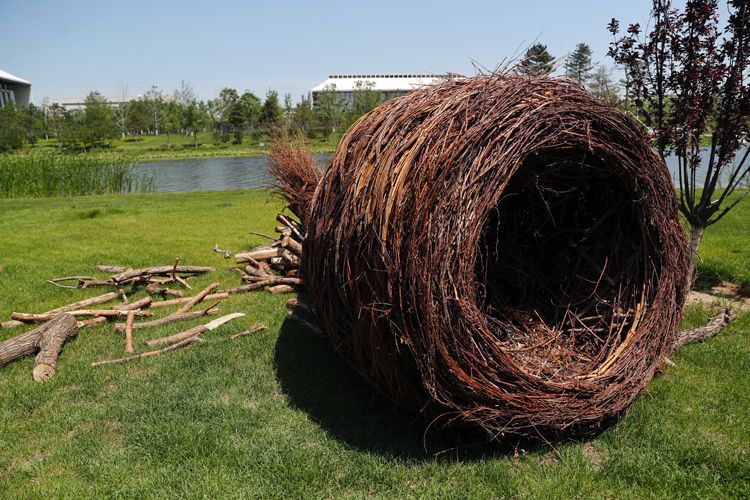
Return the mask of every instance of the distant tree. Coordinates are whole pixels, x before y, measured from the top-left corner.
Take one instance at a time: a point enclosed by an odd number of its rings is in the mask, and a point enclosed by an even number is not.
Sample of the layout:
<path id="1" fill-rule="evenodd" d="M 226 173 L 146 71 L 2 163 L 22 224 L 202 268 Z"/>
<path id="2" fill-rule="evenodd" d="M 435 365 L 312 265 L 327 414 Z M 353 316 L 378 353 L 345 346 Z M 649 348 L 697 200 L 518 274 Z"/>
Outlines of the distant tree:
<path id="1" fill-rule="evenodd" d="M 129 133 L 137 137 L 141 135 L 144 130 L 148 129 L 152 121 L 151 111 L 152 107 L 152 103 L 144 99 L 139 99 L 129 101 L 129 109 L 126 121 L 126 127 Z"/>
<path id="2" fill-rule="evenodd" d="M 234 138 L 234 143 L 238 145 L 242 143 L 246 122 L 244 110 L 241 101 L 238 99 L 230 105 L 227 118 L 227 123 Z"/>
<path id="3" fill-rule="evenodd" d="M 181 108 L 175 99 L 163 105 L 162 110 L 162 115 L 161 119 L 163 130 L 167 135 L 167 140 L 166 145 L 171 149 L 172 147 L 170 134 L 178 132 L 182 125 Z"/>
<path id="4" fill-rule="evenodd" d="M 63 126 L 64 126 L 65 114 L 65 109 L 57 103 L 54 103 L 46 108 L 46 112 L 45 116 L 47 121 L 47 127 L 49 131 L 53 133 L 55 137 L 59 137 Z"/>
<path id="5" fill-rule="evenodd" d="M 293 122 L 296 127 L 307 135 L 311 135 L 315 118 L 310 99 L 302 95 L 299 102 L 295 105 L 293 116 Z"/>
<path id="6" fill-rule="evenodd" d="M 728 19 L 724 28 L 719 27 L 717 0 L 690 0 L 682 12 L 672 8 L 670 0 L 653 0 L 648 33 L 643 32 L 639 24 L 631 24 L 623 36 L 619 38 L 619 22 L 613 18 L 608 27 L 615 38 L 608 54 L 624 68 L 635 97 L 634 104 L 641 118 L 650 131 L 656 150 L 664 157 L 673 153 L 678 163 L 680 209 L 690 225 L 691 285 L 694 281 L 696 260 L 704 230 L 718 221 L 750 193 L 746 190 L 732 197 L 750 171 L 747 161 L 750 149 L 741 145 L 750 138 L 750 80 L 747 75 L 750 68 L 750 3 L 746 0 L 727 0 Z M 702 156 L 703 134 L 710 134 L 710 148 L 706 157 Z M 723 176 L 726 181 L 725 189 L 717 189 Z M 701 166 L 706 172 L 698 176 Z"/>
<path id="7" fill-rule="evenodd" d="M 256 129 L 260 123 L 262 106 L 261 101 L 256 95 L 249 91 L 245 91 L 240 98 L 240 101 L 246 125 L 252 130 Z"/>
<path id="8" fill-rule="evenodd" d="M 173 99 L 178 103 L 180 107 L 184 108 L 188 106 L 192 103 L 196 101 L 196 99 L 193 88 L 189 83 L 184 80 L 181 80 L 180 85 L 174 92 Z"/>
<path id="9" fill-rule="evenodd" d="M 116 126 L 120 132 L 122 138 L 124 138 L 127 132 L 128 115 L 130 108 L 130 104 L 128 101 L 128 87 L 124 86 L 121 93 L 120 100 L 114 111 L 114 117 Z"/>
<path id="10" fill-rule="evenodd" d="M 0 152 L 15 150 L 22 147 L 24 143 L 25 131 L 20 119 L 20 111 L 13 102 L 0 108 Z"/>
<path id="11" fill-rule="evenodd" d="M 613 80 L 611 74 L 611 70 L 602 64 L 598 64 L 591 75 L 588 88 L 590 93 L 596 97 L 614 106 L 618 103 L 618 98 L 617 85 Z"/>
<path id="12" fill-rule="evenodd" d="M 528 48 L 517 69 L 522 74 L 530 76 L 542 76 L 551 73 L 554 69 L 552 64 L 554 60 L 553 56 L 548 51 L 546 45 L 539 43 L 535 43 Z"/>
<path id="13" fill-rule="evenodd" d="M 274 129 L 280 125 L 282 117 L 282 112 L 278 98 L 278 93 L 273 90 L 269 90 L 266 94 L 264 102 L 261 111 L 261 124 L 268 130 Z"/>
<path id="14" fill-rule="evenodd" d="M 578 43 L 573 51 L 566 57 L 565 66 L 566 76 L 577 81 L 583 85 L 586 85 L 593 69 L 592 58 L 592 52 L 589 46 L 585 43 Z"/>
<path id="15" fill-rule="evenodd" d="M 344 111 L 344 103 L 340 95 L 336 92 L 336 88 L 335 84 L 330 84 L 325 87 L 323 91 L 318 93 L 317 101 L 316 120 L 320 130 L 327 142 L 330 136 L 336 129 L 339 124 Z"/>
<path id="16" fill-rule="evenodd" d="M 154 134 L 158 136 L 160 131 L 162 111 L 162 107 L 164 103 L 164 96 L 162 91 L 156 86 L 152 86 L 149 90 L 145 92 L 143 100 L 147 103 L 147 107 L 149 119 L 148 127 Z"/>
<path id="17" fill-rule="evenodd" d="M 198 147 L 197 138 L 197 132 L 199 124 L 199 115 L 198 106 L 194 100 L 182 108 L 182 126 L 188 135 L 190 135 L 193 139 L 193 146 Z"/>
<path id="18" fill-rule="evenodd" d="M 285 128 L 288 129 L 292 126 L 293 113 L 294 109 L 293 107 L 291 93 L 284 93 L 284 104 L 283 108 L 284 110 L 284 114 Z"/>
<path id="19" fill-rule="evenodd" d="M 91 91 L 84 101 L 83 132 L 81 136 L 84 148 L 107 142 L 114 138 L 116 132 L 113 109 L 104 97 L 98 91 Z"/>

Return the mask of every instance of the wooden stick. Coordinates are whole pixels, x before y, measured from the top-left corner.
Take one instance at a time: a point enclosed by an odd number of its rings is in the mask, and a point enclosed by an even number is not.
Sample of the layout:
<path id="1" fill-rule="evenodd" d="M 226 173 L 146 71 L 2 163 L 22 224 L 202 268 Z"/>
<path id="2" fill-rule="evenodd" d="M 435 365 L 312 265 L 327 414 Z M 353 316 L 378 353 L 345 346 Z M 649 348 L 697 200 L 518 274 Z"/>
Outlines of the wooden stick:
<path id="1" fill-rule="evenodd" d="M 673 351 L 687 344 L 701 342 L 716 335 L 726 327 L 734 318 L 734 313 L 729 309 L 724 308 L 704 326 L 694 328 L 679 332 L 672 346 Z"/>
<path id="2" fill-rule="evenodd" d="M 92 305 L 96 305 L 105 303 L 117 298 L 119 294 L 116 292 L 109 292 L 104 294 L 75 302 L 48 311 L 44 314 L 50 314 L 59 313 L 82 309 L 83 308 L 87 308 Z"/>
<path id="3" fill-rule="evenodd" d="M 135 318 L 134 311 L 128 311 L 126 323 L 125 334 L 125 341 L 126 345 L 125 350 L 126 353 L 134 353 L 133 342 L 133 326 Z"/>
<path id="4" fill-rule="evenodd" d="M 280 213 L 276 217 L 277 220 L 288 227 L 300 240 L 304 240 L 304 236 L 299 232 L 296 226 L 287 217 Z"/>
<path id="5" fill-rule="evenodd" d="M 252 326 L 248 329 L 244 331 L 230 336 L 229 339 L 232 340 L 253 334 L 257 332 L 264 331 L 268 328 L 263 324 L 257 324 Z"/>
<path id="6" fill-rule="evenodd" d="M 277 285 L 281 284 L 290 285 L 298 285 L 302 284 L 302 279 L 294 277 L 278 276 L 264 275 L 266 276 L 247 276 L 244 280 L 251 282 L 269 282 L 269 285 Z"/>
<path id="7" fill-rule="evenodd" d="M 250 262 L 250 258 L 257 261 L 269 259 L 275 257 L 281 257 L 285 251 L 281 246 L 276 248 L 272 248 L 255 250 L 248 252 L 237 253 L 234 260 L 238 263 Z"/>
<path id="8" fill-rule="evenodd" d="M 209 308 L 199 311 L 195 311 L 180 313 L 174 313 L 158 319 L 133 324 L 134 330 L 148 328 L 162 325 L 174 322 L 192 320 L 207 315 L 215 314 L 219 309 L 214 305 Z M 115 331 L 125 331 L 125 323 L 115 323 Z"/>
<path id="9" fill-rule="evenodd" d="M 108 318 L 103 316 L 98 317 L 86 320 L 80 321 L 79 320 L 77 324 L 79 328 L 89 327 L 90 326 L 94 326 L 102 324 L 107 323 Z"/>
<path id="10" fill-rule="evenodd" d="M 233 319 L 244 316 L 244 313 L 234 313 L 222 317 L 205 324 L 197 326 L 176 334 L 151 340 L 144 342 L 148 346 L 152 346 L 156 345 L 169 344 L 187 339 L 188 338 L 195 337 L 215 328 Z"/>
<path id="11" fill-rule="evenodd" d="M 61 306 L 57 308 L 46 311 L 45 314 L 61 313 L 107 302 L 114 299 L 118 296 L 117 292 L 109 292 L 104 294 Z M 11 320 L 0 323 L 0 329 L 4 329 L 17 327 L 27 324 L 22 321 L 14 320 Z M 113 309 L 116 309 L 120 306 L 114 306 Z"/>
<path id="12" fill-rule="evenodd" d="M 267 286 L 271 286 L 274 284 L 272 280 L 263 281 L 224 290 L 222 291 L 229 294 L 234 294 L 247 292 L 265 288 Z"/>
<path id="13" fill-rule="evenodd" d="M 266 289 L 271 293 L 274 294 L 290 293 L 294 291 L 294 289 L 292 286 L 284 284 L 278 284 L 280 285 L 271 286 Z"/>
<path id="14" fill-rule="evenodd" d="M 180 290 L 174 290 L 167 288 L 163 287 L 157 283 L 150 283 L 146 288 L 147 293 L 152 296 L 157 296 L 164 297 L 168 295 L 178 297 L 183 297 L 184 293 Z"/>
<path id="15" fill-rule="evenodd" d="M 176 257 L 175 260 L 173 267 L 171 271 L 171 279 L 174 281 L 176 277 L 176 270 L 179 263 L 179 257 Z"/>
<path id="16" fill-rule="evenodd" d="M 176 273 L 189 274 L 201 274 L 215 271 L 214 267 L 196 266 L 160 266 L 148 268 L 137 269 L 117 274 L 110 279 L 114 283 L 121 283 L 131 281 L 144 276 L 159 275 L 171 275 L 173 269 Z"/>
<path id="17" fill-rule="evenodd" d="M 126 310 L 146 309 L 150 307 L 153 303 L 153 299 L 149 296 L 148 296 L 134 302 L 113 306 L 112 309 L 117 310 Z"/>
<path id="18" fill-rule="evenodd" d="M 198 303 L 202 301 L 202 300 L 219 286 L 219 282 L 216 282 L 211 284 L 196 295 L 192 297 L 190 301 L 183 305 L 177 312 L 178 314 L 187 312 Z"/>
<path id="19" fill-rule="evenodd" d="M 126 315 L 128 311 L 111 309 L 109 310 L 81 310 L 69 311 L 66 313 L 75 317 L 84 316 L 90 316 L 97 317 L 101 316 L 110 317 L 117 317 Z M 64 313 L 51 313 L 37 314 L 19 313 L 15 312 L 10 316 L 15 320 L 27 322 L 41 322 L 48 321 L 61 314 L 66 314 Z M 147 317 L 152 315 L 151 311 L 134 310 L 135 314 L 140 317 Z"/>
<path id="20" fill-rule="evenodd" d="M 193 288 L 187 281 L 179 276 L 175 275 L 175 280 L 181 284 L 185 287 L 190 290 L 194 289 Z"/>
<path id="21" fill-rule="evenodd" d="M 197 337 L 192 337 L 155 351 L 150 351 L 117 359 L 98 361 L 91 364 L 92 368 L 98 366 L 121 363 L 129 361 L 157 355 L 172 351 L 196 341 Z"/>
<path id="22" fill-rule="evenodd" d="M 132 267 L 123 266 L 101 265 L 97 265 L 95 268 L 96 270 L 109 273 L 121 273 L 126 272 L 132 270 Z"/>
<path id="23" fill-rule="evenodd" d="M 181 298 L 154 302 L 151 304 L 151 308 L 158 308 L 167 307 L 175 305 L 179 305 L 184 304 L 190 301 L 193 297 L 185 297 Z M 229 293 L 225 292 L 219 292 L 207 295 L 203 300 L 210 300 L 221 299 L 229 297 Z"/>

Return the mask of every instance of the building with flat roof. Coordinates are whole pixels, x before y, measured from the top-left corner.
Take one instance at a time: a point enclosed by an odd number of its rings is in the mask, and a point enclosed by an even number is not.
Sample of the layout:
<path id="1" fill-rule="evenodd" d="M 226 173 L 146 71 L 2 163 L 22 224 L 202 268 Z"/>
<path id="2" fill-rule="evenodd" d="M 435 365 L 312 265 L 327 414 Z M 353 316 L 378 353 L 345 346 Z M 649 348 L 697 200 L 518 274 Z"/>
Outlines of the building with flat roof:
<path id="1" fill-rule="evenodd" d="M 73 110 L 85 108 L 85 97 L 55 98 L 44 97 L 44 105 L 49 106 L 56 105 L 66 110 Z M 103 96 L 103 99 L 112 107 L 116 107 L 120 105 L 129 102 L 129 98 Z"/>
<path id="2" fill-rule="evenodd" d="M 4 71 L 0 69 L 0 107 L 4 107 L 10 103 L 14 103 L 20 106 L 28 107 L 31 95 L 31 83 Z"/>
<path id="3" fill-rule="evenodd" d="M 449 78 L 451 75 L 419 74 L 357 74 L 353 75 L 331 75 L 324 81 L 311 89 L 310 93 L 312 106 L 317 107 L 320 93 L 328 91 L 335 91 L 340 96 L 347 107 L 352 107 L 354 102 L 354 92 L 359 88 L 363 89 L 367 88 L 372 91 L 380 93 L 380 103 L 392 97 L 403 95 L 423 86 L 439 83 Z"/>

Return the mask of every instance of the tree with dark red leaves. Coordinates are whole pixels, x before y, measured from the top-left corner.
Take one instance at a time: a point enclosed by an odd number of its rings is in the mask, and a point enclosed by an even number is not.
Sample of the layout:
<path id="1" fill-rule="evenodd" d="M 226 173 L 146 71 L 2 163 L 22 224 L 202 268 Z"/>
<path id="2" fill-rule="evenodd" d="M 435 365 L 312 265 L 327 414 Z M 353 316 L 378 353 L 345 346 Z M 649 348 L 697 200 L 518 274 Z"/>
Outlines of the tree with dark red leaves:
<path id="1" fill-rule="evenodd" d="M 639 24 L 631 24 L 621 37 L 618 20 L 613 19 L 608 27 L 615 38 L 608 55 L 624 68 L 631 98 L 638 116 L 649 129 L 656 149 L 663 156 L 674 155 L 678 162 L 680 208 L 690 225 L 691 277 L 690 284 L 694 283 L 696 258 L 704 230 L 716 222 L 748 195 L 750 191 L 736 192 L 750 172 L 749 148 L 743 146 L 750 132 L 750 3 L 746 0 L 727 0 L 728 18 L 724 28 L 719 25 L 718 0 L 689 0 L 682 12 L 673 8 L 669 0 L 653 0 L 649 32 L 644 31 Z M 701 143 L 704 136 L 710 137 L 710 148 L 705 160 L 701 154 Z"/>

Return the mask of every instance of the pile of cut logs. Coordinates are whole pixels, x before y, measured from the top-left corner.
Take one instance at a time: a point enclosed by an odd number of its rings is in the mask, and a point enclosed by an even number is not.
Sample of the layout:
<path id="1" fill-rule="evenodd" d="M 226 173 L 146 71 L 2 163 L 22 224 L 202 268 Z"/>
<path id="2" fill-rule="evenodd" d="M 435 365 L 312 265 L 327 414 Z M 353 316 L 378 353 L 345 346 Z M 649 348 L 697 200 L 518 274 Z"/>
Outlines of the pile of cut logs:
<path id="1" fill-rule="evenodd" d="M 269 244 L 258 246 L 249 251 L 237 253 L 235 257 L 236 264 L 245 264 L 245 267 L 235 267 L 231 269 L 240 275 L 243 281 L 251 286 L 265 289 L 274 294 L 293 292 L 302 286 L 301 263 L 302 253 L 303 231 L 298 222 L 282 214 L 277 214 L 277 220 L 284 225 L 277 226 L 275 230 L 280 236 L 276 238 L 260 233 L 252 233 L 273 240 Z M 226 251 L 215 246 L 214 250 L 224 252 L 226 257 Z"/>
<path id="2" fill-rule="evenodd" d="M 65 305 L 42 313 L 12 313 L 11 320 L 0 323 L 0 329 L 13 328 L 32 323 L 43 323 L 38 327 L 0 343 L 0 367 L 20 357 L 37 354 L 32 374 L 35 380 L 43 381 L 57 374 L 57 359 L 66 341 L 77 336 L 80 329 L 124 318 L 124 322 L 114 322 L 115 331 L 125 332 L 125 357 L 92 363 L 93 367 L 157 355 L 201 340 L 200 335 L 245 314 L 233 313 L 174 335 L 145 342 L 147 346 L 168 344 L 163 349 L 135 354 L 133 343 L 133 331 L 180 321 L 191 320 L 218 313 L 218 302 L 232 294 L 261 289 L 253 284 L 217 291 L 219 284 L 213 283 L 193 296 L 183 297 L 183 290 L 168 288 L 171 283 L 187 289 L 193 289 L 187 280 L 193 276 L 214 271 L 212 267 L 178 266 L 178 258 L 174 265 L 136 269 L 113 266 L 96 266 L 97 270 L 112 273 L 107 280 L 85 276 L 78 276 L 53 279 L 50 283 L 67 288 L 114 287 L 113 291 Z M 132 285 L 131 291 L 143 285 L 149 295 L 130 303 L 123 289 L 124 285 Z M 150 309 L 179 306 L 175 312 L 159 318 L 136 322 L 136 318 L 149 318 L 153 315 Z M 91 308 L 119 298 L 124 302 L 106 309 Z M 237 338 L 266 328 L 261 325 L 257 325 L 248 331 L 231 336 Z M 199 310 L 193 309 L 204 300 L 213 301 L 210 305 Z M 178 298 L 156 301 L 154 297 L 174 296 Z M 66 283 L 76 282 L 75 287 Z"/>

